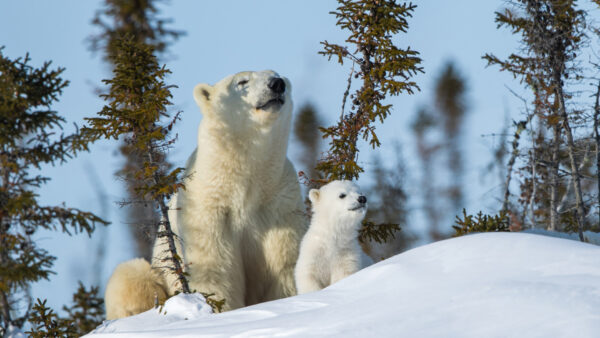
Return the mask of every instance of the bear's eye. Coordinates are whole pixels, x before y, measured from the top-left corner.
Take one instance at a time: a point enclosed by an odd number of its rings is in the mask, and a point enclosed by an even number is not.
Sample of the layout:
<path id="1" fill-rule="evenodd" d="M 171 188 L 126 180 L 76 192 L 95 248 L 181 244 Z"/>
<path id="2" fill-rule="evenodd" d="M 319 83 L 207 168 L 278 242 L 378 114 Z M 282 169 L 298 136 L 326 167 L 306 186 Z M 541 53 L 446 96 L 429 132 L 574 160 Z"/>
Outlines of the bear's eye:
<path id="1" fill-rule="evenodd" d="M 342 193 L 339 195 L 340 200 L 341 199 L 342 199 L 346 197 L 346 194 Z"/>
<path id="2" fill-rule="evenodd" d="M 240 80 L 237 84 L 238 86 L 242 86 L 248 83 L 248 80 Z"/>

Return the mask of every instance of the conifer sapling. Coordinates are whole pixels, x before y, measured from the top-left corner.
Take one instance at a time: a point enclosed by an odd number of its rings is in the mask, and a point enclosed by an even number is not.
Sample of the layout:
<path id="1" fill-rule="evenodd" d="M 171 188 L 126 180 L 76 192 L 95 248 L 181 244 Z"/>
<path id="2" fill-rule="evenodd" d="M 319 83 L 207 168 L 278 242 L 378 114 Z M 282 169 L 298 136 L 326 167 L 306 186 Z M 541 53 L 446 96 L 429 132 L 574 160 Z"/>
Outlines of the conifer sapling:
<path id="1" fill-rule="evenodd" d="M 49 278 L 55 257 L 34 242 L 32 236 L 42 229 L 59 230 L 67 234 L 84 232 L 90 235 L 97 224 L 108 224 L 94 214 L 65 206 L 44 206 L 39 204 L 36 190 L 50 180 L 40 174 L 43 165 L 61 164 L 74 155 L 77 148 L 85 147 L 85 142 L 75 134 L 64 135 L 61 131 L 65 119 L 50 108 L 69 83 L 61 78 L 63 68 L 51 69 L 50 62 L 45 62 L 39 69 L 29 65 L 29 56 L 12 60 L 3 55 L 0 47 L 0 335 L 5 335 L 9 326 L 21 328 L 27 319 L 33 304 L 28 292 L 30 285 L 39 280 Z"/>
<path id="2" fill-rule="evenodd" d="M 336 57 L 338 62 L 343 65 L 344 61 L 351 61 L 357 68 L 356 72 L 352 67 L 348 81 L 348 88 L 343 98 L 342 110 L 338 124 L 327 128 L 321 128 L 324 138 L 330 138 L 330 148 L 315 168 L 326 176 L 325 181 L 342 179 L 355 181 L 364 170 L 358 163 L 358 142 L 361 138 L 366 141 L 374 148 L 379 146 L 380 142 L 375 132 L 375 124 L 378 120 L 381 124 L 391 112 L 391 105 L 383 103 L 388 95 L 396 96 L 402 93 L 410 94 L 419 89 L 416 83 L 410 79 L 423 70 L 419 65 L 421 61 L 416 50 L 398 48 L 392 41 L 393 36 L 408 29 L 408 20 L 417 6 L 410 3 L 398 3 L 394 0 L 337 0 L 340 5 L 332 14 L 338 19 L 337 25 L 350 32 L 346 41 L 351 47 L 330 43 L 326 41 L 322 42 L 324 50 L 319 53 L 329 58 Z M 375 225 L 367 220 L 360 237 L 380 241 L 392 236 L 399 228 L 397 224 L 387 224 Z M 352 77 L 361 81 L 361 87 L 352 94 L 350 92 Z M 348 98 L 351 104 L 350 112 L 343 112 Z"/>
<path id="3" fill-rule="evenodd" d="M 170 90 L 173 86 L 165 85 L 164 78 L 170 71 L 163 66 L 159 66 L 152 46 L 127 36 L 118 40 L 116 47 L 111 58 L 114 62 L 113 78 L 103 81 L 109 88 L 109 93 L 101 95 L 107 103 L 96 117 L 86 119 L 90 124 L 82 129 L 82 133 L 87 140 L 94 141 L 101 138 L 116 139 L 122 137 L 131 149 L 144 159 L 143 166 L 133 173 L 133 177 L 137 180 L 136 189 L 139 198 L 145 200 L 156 207 L 160 214 L 160 224 L 157 238 L 166 238 L 169 249 L 167 267 L 177 274 L 180 290 L 185 293 L 191 292 L 183 268 L 181 258 L 176 249 L 175 238 L 168 215 L 167 201 L 177 190 L 183 187 L 181 179 L 183 168 L 169 169 L 167 163 L 161 159 L 176 139 L 169 136 L 174 124 L 179 116 L 178 112 L 172 119 L 167 111 L 171 96 Z M 162 118 L 169 119 L 167 123 L 161 123 Z"/>

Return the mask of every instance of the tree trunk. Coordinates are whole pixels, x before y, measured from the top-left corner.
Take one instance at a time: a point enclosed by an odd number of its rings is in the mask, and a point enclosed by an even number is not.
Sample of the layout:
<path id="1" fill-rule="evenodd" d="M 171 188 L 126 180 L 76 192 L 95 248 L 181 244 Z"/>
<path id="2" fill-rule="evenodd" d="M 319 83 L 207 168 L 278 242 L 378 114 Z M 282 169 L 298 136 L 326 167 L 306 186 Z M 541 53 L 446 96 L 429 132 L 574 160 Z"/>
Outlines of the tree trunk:
<path id="1" fill-rule="evenodd" d="M 595 150 L 597 170 L 597 179 L 598 191 L 597 200 L 598 198 L 599 221 L 598 225 L 600 226 L 600 134 L 599 129 L 600 107 L 600 80 L 597 88 L 595 104 L 594 109 L 594 130 L 596 146 Z"/>
<path id="2" fill-rule="evenodd" d="M 6 266 L 9 262 L 7 250 L 7 238 L 8 232 L 10 228 L 11 220 L 8 215 L 4 215 L 4 216 L 0 218 L 0 266 Z M 12 321 L 10 313 L 10 304 L 8 296 L 4 291 L 0 291 L 0 315 L 2 319 L 4 327 L 7 330 Z M 9 172 L 5 171 L 2 177 L 2 187 L 9 187 L 10 183 L 9 178 Z M 7 281 L 5 287 L 9 288 L 13 287 Z"/>
<path id="3" fill-rule="evenodd" d="M 164 229 L 164 233 L 157 236 L 166 236 L 170 255 L 170 260 L 175 271 L 171 271 L 177 275 L 177 279 L 180 283 L 181 287 L 183 293 L 191 293 L 189 285 L 184 273 L 180 260 L 181 255 L 178 255 L 170 222 L 168 216 L 168 207 L 165 201 L 166 199 L 165 195 L 161 194 L 155 201 L 159 207 L 161 219 L 159 229 Z M 154 164 L 152 153 L 152 147 L 149 145 L 147 156 L 150 164 Z M 160 180 L 157 173 L 155 172 L 153 176 L 154 184 L 157 186 Z"/>
<path id="4" fill-rule="evenodd" d="M 6 331 L 8 328 L 11 324 L 10 307 L 9 301 L 7 296 L 5 292 L 0 291 L 0 308 L 2 315 L 3 321 L 3 325 Z"/>
<path id="5" fill-rule="evenodd" d="M 505 189 L 502 207 L 501 206 L 501 211 L 508 211 L 508 207 L 510 194 L 510 188 L 509 188 L 512 177 L 512 172 L 516 159 L 518 155 L 518 148 L 519 144 L 520 136 L 523 130 L 525 130 L 527 122 L 531 119 L 528 116 L 528 120 L 522 121 L 516 124 L 517 128 L 515 132 L 514 137 L 512 144 L 512 149 L 511 156 L 508 162 L 507 167 L 507 171 L 505 183 Z"/>
<path id="6" fill-rule="evenodd" d="M 535 145 L 535 140 L 533 143 L 533 147 L 531 150 L 532 157 L 531 160 L 531 164 L 532 186 L 532 190 L 529 202 L 529 205 L 531 217 L 531 225 L 534 230 L 537 226 L 535 211 L 535 202 L 537 191 L 537 185 L 536 181 L 537 171 L 537 157 Z M 532 130 L 533 133 L 533 127 Z"/>
<path id="7" fill-rule="evenodd" d="M 550 180 L 550 222 L 548 230 L 553 231 L 558 231 L 558 212 L 557 208 L 558 204 L 558 197 L 559 181 L 558 177 L 559 169 L 559 163 L 560 141 L 561 134 L 560 130 L 560 126 L 558 123 L 554 125 L 553 132 L 553 137 L 552 156 L 550 168 L 549 172 Z"/>
<path id="8" fill-rule="evenodd" d="M 180 256 L 177 252 L 174 237 L 168 216 L 168 206 L 166 205 L 164 195 L 156 201 L 159 206 L 160 211 L 161 215 L 161 226 L 158 228 L 164 228 L 164 233 L 163 235 L 167 237 L 167 241 L 170 253 L 170 259 L 172 263 L 175 270 L 174 272 L 177 276 L 177 278 L 181 285 L 182 293 L 191 293 L 187 279 L 184 274 L 183 268 L 180 262 Z"/>
<path id="9" fill-rule="evenodd" d="M 580 177 L 579 173 L 579 169 L 576 163 L 575 154 L 575 147 L 573 137 L 564 102 L 564 94 L 561 87 L 557 85 L 556 94 L 559 101 L 559 109 L 563 122 L 563 126 L 567 140 L 567 145 L 571 169 L 571 174 L 576 200 L 576 218 L 578 225 L 578 231 L 579 237 L 582 242 L 584 241 L 583 232 L 584 218 L 586 214 L 585 211 L 585 207 L 583 204 L 583 200 Z"/>
<path id="10" fill-rule="evenodd" d="M 4 291 L 0 291 L 0 314 L 2 318 L 3 322 L 2 324 L 6 330 L 8 327 L 11 323 L 10 307 L 10 303 L 8 297 Z M 5 253 L 3 249 L 0 249 L 0 265 L 6 265 Z M 0 239 L 4 239 L 4 231 L 5 227 L 4 224 L 0 224 L 0 227 L 2 227 L 0 234 Z M 4 248 L 6 247 L 4 240 L 0 240 L 1 247 Z M 6 287 L 11 287 L 11 285 L 6 285 Z"/>

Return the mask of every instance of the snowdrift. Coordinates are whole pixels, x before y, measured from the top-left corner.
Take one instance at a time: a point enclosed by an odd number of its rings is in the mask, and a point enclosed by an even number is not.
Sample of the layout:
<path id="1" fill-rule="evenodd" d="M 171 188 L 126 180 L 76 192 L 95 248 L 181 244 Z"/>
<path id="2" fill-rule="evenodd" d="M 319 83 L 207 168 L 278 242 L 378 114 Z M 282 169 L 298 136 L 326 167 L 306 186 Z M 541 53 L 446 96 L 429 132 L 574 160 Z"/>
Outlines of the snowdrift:
<path id="1" fill-rule="evenodd" d="M 487 233 L 461 237 L 435 243 L 414 249 L 369 267 L 321 291 L 257 305 L 221 314 L 211 314 L 202 297 L 191 295 L 181 295 L 168 301 L 161 312 L 154 310 L 124 319 L 105 322 L 88 336 L 101 337 L 266 337 L 276 336 L 307 337 L 514 337 L 598 337 L 600 330 L 600 247 L 570 240 L 520 233 Z"/>

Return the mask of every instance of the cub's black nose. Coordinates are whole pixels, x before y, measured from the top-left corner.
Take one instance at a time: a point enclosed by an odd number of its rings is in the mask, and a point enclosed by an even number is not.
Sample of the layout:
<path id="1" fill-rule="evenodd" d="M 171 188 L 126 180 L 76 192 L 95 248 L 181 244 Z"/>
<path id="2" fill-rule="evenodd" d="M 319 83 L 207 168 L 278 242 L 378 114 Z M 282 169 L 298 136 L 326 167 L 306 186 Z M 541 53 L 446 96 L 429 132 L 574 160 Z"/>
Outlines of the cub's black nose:
<path id="1" fill-rule="evenodd" d="M 367 202 L 367 198 L 366 197 L 361 195 L 361 196 L 358 197 L 358 202 L 362 204 L 366 203 Z"/>
<path id="2" fill-rule="evenodd" d="M 269 81 L 268 86 L 269 88 L 276 93 L 280 94 L 284 92 L 285 90 L 285 82 L 280 78 L 273 78 Z"/>

